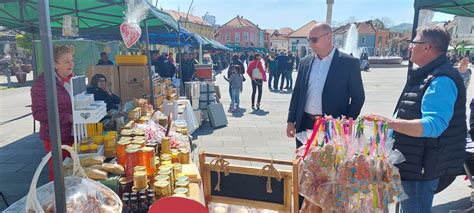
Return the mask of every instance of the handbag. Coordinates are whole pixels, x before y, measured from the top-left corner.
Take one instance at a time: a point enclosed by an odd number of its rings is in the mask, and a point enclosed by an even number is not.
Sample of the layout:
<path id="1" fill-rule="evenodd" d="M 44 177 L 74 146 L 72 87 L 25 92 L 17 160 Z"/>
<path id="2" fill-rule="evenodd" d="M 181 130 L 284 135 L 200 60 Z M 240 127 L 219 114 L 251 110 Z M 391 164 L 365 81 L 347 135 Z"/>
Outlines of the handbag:
<path id="1" fill-rule="evenodd" d="M 252 71 L 252 78 L 255 79 L 263 79 L 263 78 L 262 74 L 258 68 L 258 61 L 256 66 Z"/>
<path id="2" fill-rule="evenodd" d="M 72 176 L 68 176 L 64 177 L 65 195 L 59 195 L 61 196 L 65 196 L 66 204 L 67 205 L 72 207 L 72 211 L 68 207 L 68 212 L 81 212 L 82 208 L 78 208 L 86 206 L 93 208 L 106 209 L 112 213 L 117 213 L 122 211 L 122 204 L 117 194 L 113 191 L 102 184 L 96 181 L 89 179 L 86 174 L 80 163 L 79 157 L 74 150 L 70 146 L 62 145 L 62 148 L 70 153 L 73 163 L 73 169 Z M 51 152 L 49 152 L 42 160 L 35 172 L 27 195 L 13 204 L 3 211 L 7 213 L 32 212 L 41 213 L 54 211 L 54 192 L 54 181 L 50 182 L 38 188 L 37 187 L 39 176 L 51 157 Z"/>

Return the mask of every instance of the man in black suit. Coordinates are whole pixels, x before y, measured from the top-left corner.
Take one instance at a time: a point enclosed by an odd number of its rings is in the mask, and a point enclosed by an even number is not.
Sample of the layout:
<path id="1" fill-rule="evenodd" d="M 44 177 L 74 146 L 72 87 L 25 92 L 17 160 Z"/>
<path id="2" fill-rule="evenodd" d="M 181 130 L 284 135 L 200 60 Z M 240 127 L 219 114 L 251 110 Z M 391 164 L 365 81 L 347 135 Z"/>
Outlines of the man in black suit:
<path id="1" fill-rule="evenodd" d="M 326 115 L 334 117 L 339 117 L 343 116 L 355 118 L 359 115 L 365 100 L 363 84 L 361 76 L 359 60 L 345 53 L 338 51 L 333 45 L 333 36 L 331 27 L 327 24 L 323 23 L 318 23 L 310 32 L 308 38 L 310 46 L 315 54 L 310 55 L 302 59 L 299 67 L 296 81 L 289 108 L 287 130 L 287 137 L 294 137 L 296 133 L 313 128 L 315 116 Z M 304 144 L 297 140 L 296 145 L 298 147 Z"/>

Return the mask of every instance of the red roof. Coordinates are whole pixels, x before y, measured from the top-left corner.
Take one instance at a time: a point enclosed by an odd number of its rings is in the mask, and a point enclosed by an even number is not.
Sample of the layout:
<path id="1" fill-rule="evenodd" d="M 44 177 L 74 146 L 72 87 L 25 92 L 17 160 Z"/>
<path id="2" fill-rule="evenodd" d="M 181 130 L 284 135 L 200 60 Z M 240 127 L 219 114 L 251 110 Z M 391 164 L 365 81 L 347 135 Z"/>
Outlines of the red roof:
<path id="1" fill-rule="evenodd" d="M 309 33 L 311 30 L 317 23 L 315 20 L 313 20 L 311 21 L 300 28 L 293 32 L 289 35 L 290 38 L 301 37 L 306 37 L 310 34 Z"/>
<path id="2" fill-rule="evenodd" d="M 213 26 L 210 24 L 202 18 L 198 16 L 193 16 L 195 15 L 184 13 L 185 12 L 180 12 L 173 10 L 166 10 L 164 11 L 168 13 L 176 20 L 186 21 L 186 15 L 187 17 L 187 22 L 194 23 L 200 25 Z"/>
<path id="3" fill-rule="evenodd" d="M 280 28 L 278 31 L 280 35 L 288 35 L 294 32 L 294 30 L 288 27 L 283 27 L 285 28 Z"/>
<path id="4" fill-rule="evenodd" d="M 236 15 L 238 16 L 234 18 L 229 21 L 222 26 L 223 27 L 231 27 L 235 28 L 246 27 L 250 27 L 258 29 L 260 29 L 259 27 L 250 21 L 246 19 L 242 16 Z"/>

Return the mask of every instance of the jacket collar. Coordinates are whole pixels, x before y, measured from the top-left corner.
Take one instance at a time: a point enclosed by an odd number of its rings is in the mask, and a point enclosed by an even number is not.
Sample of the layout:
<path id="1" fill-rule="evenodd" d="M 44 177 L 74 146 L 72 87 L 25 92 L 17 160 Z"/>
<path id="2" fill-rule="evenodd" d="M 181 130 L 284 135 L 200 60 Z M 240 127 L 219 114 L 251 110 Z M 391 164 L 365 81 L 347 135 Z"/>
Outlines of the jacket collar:
<path id="1" fill-rule="evenodd" d="M 411 83 L 415 83 L 423 79 L 428 75 L 436 68 L 442 65 L 443 64 L 448 62 L 448 61 L 447 57 L 443 54 L 442 54 L 436 58 L 432 61 L 426 65 L 420 68 L 412 69 L 411 68 L 408 72 L 408 82 Z"/>

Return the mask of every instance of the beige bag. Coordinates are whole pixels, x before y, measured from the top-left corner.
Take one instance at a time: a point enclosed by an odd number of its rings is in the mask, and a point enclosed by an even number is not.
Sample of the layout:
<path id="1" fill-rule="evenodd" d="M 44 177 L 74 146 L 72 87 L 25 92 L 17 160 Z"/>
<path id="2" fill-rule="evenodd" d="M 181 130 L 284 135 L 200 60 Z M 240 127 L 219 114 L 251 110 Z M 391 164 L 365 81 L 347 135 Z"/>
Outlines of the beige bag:
<path id="1" fill-rule="evenodd" d="M 259 79 L 257 80 L 263 79 L 262 73 L 261 73 L 259 68 L 258 67 L 258 61 L 256 66 L 252 71 L 252 79 Z"/>

